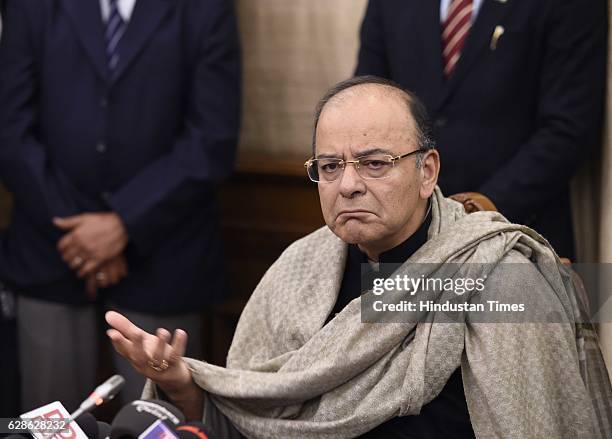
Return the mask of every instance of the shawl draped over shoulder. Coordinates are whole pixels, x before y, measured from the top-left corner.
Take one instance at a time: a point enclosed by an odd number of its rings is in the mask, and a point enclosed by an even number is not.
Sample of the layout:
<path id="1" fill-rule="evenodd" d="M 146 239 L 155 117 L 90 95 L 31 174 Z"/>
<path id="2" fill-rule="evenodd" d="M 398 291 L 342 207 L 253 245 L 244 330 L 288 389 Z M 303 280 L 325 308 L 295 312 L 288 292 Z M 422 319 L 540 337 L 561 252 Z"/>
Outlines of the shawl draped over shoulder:
<path id="1" fill-rule="evenodd" d="M 529 227 L 509 223 L 499 212 L 465 213 L 461 204 L 445 198 L 437 187 L 432 197 L 432 219 L 427 242 L 396 271 L 413 277 L 430 276 L 437 265 L 449 263 L 493 267 L 502 263 L 522 263 L 525 267 L 515 279 L 496 279 L 494 270 L 488 274 L 486 288 L 505 298 L 526 293 L 541 295 L 560 318 L 556 323 L 439 323 L 434 311 L 424 323 L 362 323 L 360 296 L 352 301 L 328 323 L 324 324 L 336 301 L 345 266 L 347 245 L 325 227 L 293 243 L 266 272 L 240 316 L 225 368 L 186 358 L 196 384 L 205 390 L 205 422 L 231 421 L 231 426 L 248 438 L 351 438 L 364 433 L 392 417 L 418 414 L 422 406 L 437 396 L 454 370 L 460 366 L 472 425 L 478 438 L 598 438 L 597 423 L 592 402 L 580 374 L 574 323 L 578 312 L 571 279 L 546 241 Z M 148 381 L 142 396 L 155 397 L 156 387 Z"/>

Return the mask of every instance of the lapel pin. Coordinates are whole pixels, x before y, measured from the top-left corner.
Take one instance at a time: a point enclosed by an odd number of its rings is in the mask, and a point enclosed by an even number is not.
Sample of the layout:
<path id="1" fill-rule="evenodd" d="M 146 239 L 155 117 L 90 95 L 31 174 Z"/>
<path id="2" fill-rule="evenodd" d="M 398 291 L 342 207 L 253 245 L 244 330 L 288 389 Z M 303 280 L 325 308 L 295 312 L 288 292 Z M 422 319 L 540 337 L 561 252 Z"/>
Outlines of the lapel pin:
<path id="1" fill-rule="evenodd" d="M 491 40 L 490 45 L 491 50 L 496 50 L 498 42 L 498 41 L 504 33 L 505 31 L 504 27 L 500 25 L 497 25 L 494 30 Z"/>

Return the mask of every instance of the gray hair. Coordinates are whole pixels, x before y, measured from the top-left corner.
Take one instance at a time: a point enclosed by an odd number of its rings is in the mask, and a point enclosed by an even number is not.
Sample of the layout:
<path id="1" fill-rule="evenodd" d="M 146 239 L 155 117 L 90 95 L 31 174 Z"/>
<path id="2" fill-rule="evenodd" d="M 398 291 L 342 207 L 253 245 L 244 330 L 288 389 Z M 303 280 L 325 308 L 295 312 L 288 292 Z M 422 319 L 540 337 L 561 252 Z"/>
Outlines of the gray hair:
<path id="1" fill-rule="evenodd" d="M 409 113 L 412 117 L 415 123 L 418 147 L 424 152 L 435 148 L 435 143 L 431 135 L 431 127 L 428 114 L 426 108 L 416 95 L 395 82 L 387 79 L 371 75 L 354 77 L 340 82 L 336 84 L 328 90 L 318 103 L 315 111 L 314 124 L 312 139 L 312 154 L 315 155 L 316 147 L 316 133 L 321 114 L 325 106 L 336 96 L 345 90 L 357 86 L 369 84 L 379 85 L 391 88 L 405 103 Z M 424 154 L 418 152 L 416 162 L 417 169 L 421 167 Z"/>

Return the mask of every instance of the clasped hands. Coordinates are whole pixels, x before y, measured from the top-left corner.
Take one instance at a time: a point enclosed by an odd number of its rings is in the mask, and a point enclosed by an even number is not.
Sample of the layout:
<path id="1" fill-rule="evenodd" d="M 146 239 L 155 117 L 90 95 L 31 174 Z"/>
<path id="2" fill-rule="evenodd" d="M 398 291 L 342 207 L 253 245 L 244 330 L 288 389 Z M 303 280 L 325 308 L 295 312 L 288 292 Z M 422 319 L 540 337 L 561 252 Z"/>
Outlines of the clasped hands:
<path id="1" fill-rule="evenodd" d="M 123 252 L 128 241 L 128 235 L 121 219 L 116 213 L 108 212 L 86 213 L 64 218 L 53 218 L 53 224 L 67 233 L 58 242 L 57 247 L 63 259 L 70 268 L 75 271 L 78 277 L 85 279 L 87 293 L 92 297 L 96 296 L 98 287 L 103 288 L 116 284 L 128 274 L 127 264 Z"/>

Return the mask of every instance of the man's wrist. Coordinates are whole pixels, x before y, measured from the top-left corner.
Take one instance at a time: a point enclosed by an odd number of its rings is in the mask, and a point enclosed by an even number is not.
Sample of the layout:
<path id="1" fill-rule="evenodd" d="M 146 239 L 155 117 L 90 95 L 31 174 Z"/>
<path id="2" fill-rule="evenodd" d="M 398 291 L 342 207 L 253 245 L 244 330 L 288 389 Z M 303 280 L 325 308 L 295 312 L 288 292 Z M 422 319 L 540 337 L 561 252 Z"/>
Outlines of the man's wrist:
<path id="1" fill-rule="evenodd" d="M 188 421 L 199 420 L 201 419 L 204 405 L 204 390 L 197 385 L 190 375 L 190 381 L 177 387 L 166 388 L 161 385 L 159 386 L 170 402 L 182 411 Z"/>
<path id="2" fill-rule="evenodd" d="M 116 224 L 116 229 L 121 240 L 122 244 L 122 251 L 127 244 L 129 240 L 129 236 L 127 228 L 123 220 L 119 214 L 115 212 L 111 212 L 110 215 L 112 216 L 113 220 Z"/>
<path id="3" fill-rule="evenodd" d="M 176 379 L 161 383 L 157 383 L 158 385 L 168 397 L 174 400 L 183 400 L 193 395 L 194 388 L 199 388 L 193 380 L 191 371 L 183 360 L 178 366 L 181 370 Z"/>
<path id="4" fill-rule="evenodd" d="M 176 405 L 182 405 L 186 403 L 190 403 L 197 399 L 203 390 L 195 384 L 192 380 L 190 383 L 185 385 L 181 387 L 174 387 L 168 388 L 161 385 L 159 386 L 166 396 L 173 401 Z"/>

